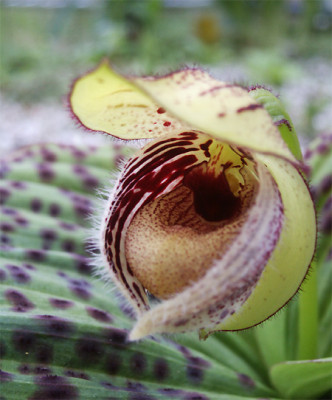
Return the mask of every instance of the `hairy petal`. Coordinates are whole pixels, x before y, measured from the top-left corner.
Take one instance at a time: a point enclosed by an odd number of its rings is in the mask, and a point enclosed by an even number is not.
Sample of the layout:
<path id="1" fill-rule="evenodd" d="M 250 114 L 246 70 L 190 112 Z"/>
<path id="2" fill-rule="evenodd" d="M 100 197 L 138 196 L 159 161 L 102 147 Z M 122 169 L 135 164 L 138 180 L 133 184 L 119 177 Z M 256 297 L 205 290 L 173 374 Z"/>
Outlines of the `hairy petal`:
<path id="1" fill-rule="evenodd" d="M 172 117 L 167 113 L 148 96 L 130 82 L 112 70 L 109 66 L 107 62 L 102 62 L 98 67 L 87 74 L 77 79 L 74 83 L 69 99 L 70 106 L 74 116 L 82 125 L 91 130 L 104 132 L 122 139 L 137 139 L 152 138 L 164 135 L 170 132 L 176 133 L 189 129 L 187 125 Z"/>
<path id="2" fill-rule="evenodd" d="M 145 290 L 131 269 L 126 258 L 125 249 L 125 240 L 128 228 L 137 211 L 146 204 L 173 190 L 181 183 L 186 172 L 207 159 L 199 146 L 207 141 L 207 136 L 196 132 L 184 132 L 176 137 L 172 136 L 166 137 L 162 140 L 151 142 L 126 164 L 107 205 L 101 229 L 101 250 L 105 265 L 109 265 L 109 274 L 122 292 L 138 313 L 149 308 Z"/>
<path id="3" fill-rule="evenodd" d="M 247 219 L 240 231 L 238 236 L 226 252 L 215 263 L 199 281 L 172 298 L 163 302 L 149 311 L 140 318 L 131 333 L 130 339 L 136 340 L 147 335 L 159 332 L 182 332 L 190 330 L 212 327 L 221 321 L 226 320 L 240 308 L 246 300 L 255 286 L 278 240 L 282 228 L 283 218 L 283 207 L 279 192 L 273 179 L 263 164 L 258 164 L 258 173 L 260 182 L 258 191 L 254 203 L 249 210 Z"/>
<path id="4" fill-rule="evenodd" d="M 285 143 L 267 111 L 244 89 L 238 86 L 216 80 L 207 73 L 198 69 L 186 69 L 158 78 L 133 78 L 132 82 L 139 86 L 159 104 L 180 120 L 188 123 L 195 128 L 205 132 L 224 142 L 256 151 L 280 156 L 296 164 L 296 160 Z"/>
<path id="5" fill-rule="evenodd" d="M 285 305 L 298 290 L 307 272 L 315 251 L 316 235 L 316 222 L 314 205 L 307 186 L 301 174 L 290 164 L 280 159 L 273 157 L 257 155 L 257 159 L 265 163 L 277 184 L 283 201 L 285 214 L 284 225 L 279 241 L 254 291 L 238 313 L 216 327 L 214 330 L 233 330 L 242 329 L 259 323 L 266 319 Z"/>

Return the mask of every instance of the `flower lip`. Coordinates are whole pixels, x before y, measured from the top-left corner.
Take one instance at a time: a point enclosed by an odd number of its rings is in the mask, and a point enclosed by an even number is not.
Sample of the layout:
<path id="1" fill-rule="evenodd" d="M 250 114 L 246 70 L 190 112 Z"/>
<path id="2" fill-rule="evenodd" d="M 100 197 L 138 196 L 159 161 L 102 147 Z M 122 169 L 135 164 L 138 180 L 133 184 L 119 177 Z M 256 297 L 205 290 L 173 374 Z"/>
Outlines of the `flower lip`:
<path id="1" fill-rule="evenodd" d="M 211 172 L 204 173 L 201 167 L 197 167 L 185 175 L 184 185 L 191 189 L 194 195 L 194 204 L 196 212 L 206 220 L 212 222 L 212 221 L 216 222 L 232 218 L 236 214 L 238 213 L 241 207 L 241 202 L 240 198 L 235 196 L 230 188 L 224 171 L 229 168 L 230 164 L 225 164 L 224 169 L 217 177 Z"/>

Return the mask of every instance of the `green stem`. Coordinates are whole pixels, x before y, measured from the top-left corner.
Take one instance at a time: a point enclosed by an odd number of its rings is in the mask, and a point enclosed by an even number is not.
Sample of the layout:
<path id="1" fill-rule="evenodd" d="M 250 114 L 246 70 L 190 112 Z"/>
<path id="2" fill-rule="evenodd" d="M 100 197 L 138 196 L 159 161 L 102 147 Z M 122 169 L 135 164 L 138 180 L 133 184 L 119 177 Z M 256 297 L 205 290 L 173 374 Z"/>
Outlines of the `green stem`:
<path id="1" fill-rule="evenodd" d="M 310 275 L 304 283 L 299 298 L 299 318 L 298 327 L 299 337 L 297 357 L 298 359 L 305 360 L 313 359 L 317 357 L 318 319 L 318 304 L 317 281 L 317 266 L 315 262 L 313 262 L 310 271 Z"/>

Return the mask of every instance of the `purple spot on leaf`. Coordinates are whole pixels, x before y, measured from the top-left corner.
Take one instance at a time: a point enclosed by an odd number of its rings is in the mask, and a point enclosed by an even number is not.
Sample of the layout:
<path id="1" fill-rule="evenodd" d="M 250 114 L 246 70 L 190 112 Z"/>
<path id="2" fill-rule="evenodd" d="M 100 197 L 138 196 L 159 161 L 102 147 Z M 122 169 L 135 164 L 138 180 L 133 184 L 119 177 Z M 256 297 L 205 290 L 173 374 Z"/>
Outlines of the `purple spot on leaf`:
<path id="1" fill-rule="evenodd" d="M 39 212 L 40 211 L 42 207 L 42 203 L 40 199 L 36 198 L 35 198 L 31 200 L 30 205 L 31 210 L 35 212 Z"/>
<path id="2" fill-rule="evenodd" d="M 6 278 L 6 272 L 2 269 L 0 269 L 0 281 L 4 281 Z"/>
<path id="3" fill-rule="evenodd" d="M 0 188 L 0 204 L 4 204 L 7 200 L 11 193 L 10 192 L 10 191 L 4 188 Z"/>
<path id="4" fill-rule="evenodd" d="M 14 331 L 12 339 L 15 349 L 20 352 L 29 352 L 33 350 L 36 344 L 36 338 L 34 333 L 27 331 Z"/>
<path id="5" fill-rule="evenodd" d="M 26 256 L 30 259 L 34 261 L 43 261 L 45 258 L 45 252 L 41 250 L 33 249 L 29 250 L 26 250 Z"/>
<path id="6" fill-rule="evenodd" d="M 240 373 L 238 374 L 238 378 L 239 380 L 241 385 L 248 389 L 251 389 L 255 387 L 255 382 L 248 376 L 244 374 Z"/>
<path id="7" fill-rule="evenodd" d="M 12 187 L 19 190 L 23 190 L 27 188 L 26 183 L 18 181 L 12 181 L 11 184 Z"/>
<path id="8" fill-rule="evenodd" d="M 50 165 L 51 164 L 46 163 L 45 164 L 41 164 L 37 165 L 37 168 L 40 179 L 47 182 L 52 180 L 55 176 L 55 174 Z"/>
<path id="9" fill-rule="evenodd" d="M 47 332 L 50 333 L 55 336 L 67 336 L 71 334 L 74 330 L 74 327 L 72 323 L 66 320 L 56 316 L 50 315 L 38 315 L 34 317 L 39 320 Z"/>
<path id="10" fill-rule="evenodd" d="M 19 267 L 15 265 L 6 265 L 6 267 L 9 271 L 12 277 L 16 282 L 21 283 L 28 283 L 31 279 L 30 275 L 20 267 Z"/>
<path id="11" fill-rule="evenodd" d="M 147 364 L 145 356 L 141 353 L 137 353 L 133 355 L 130 360 L 130 367 L 133 373 L 137 374 L 141 374 L 145 371 Z"/>
<path id="12" fill-rule="evenodd" d="M 13 289 L 10 289 L 5 292 L 5 296 L 8 301 L 17 308 L 14 310 L 24 312 L 28 311 L 34 308 L 35 307 L 33 303 L 24 295 L 18 291 Z"/>
<path id="13" fill-rule="evenodd" d="M 76 346 L 76 351 L 78 355 L 78 357 L 84 361 L 84 363 L 92 364 L 93 363 L 97 362 L 103 356 L 104 352 L 102 347 L 101 346 L 100 342 L 94 339 L 93 339 L 84 338 L 79 340 Z"/>
<path id="14" fill-rule="evenodd" d="M 51 205 L 50 203 L 49 210 L 49 214 L 54 217 L 58 216 L 60 214 L 61 210 L 60 206 L 58 204 L 54 203 L 52 203 Z"/>
<path id="15" fill-rule="evenodd" d="M 24 227 L 28 226 L 28 220 L 22 217 L 16 217 L 15 220 L 15 222 L 19 225 L 23 227 L 24 225 Z"/>
<path id="16" fill-rule="evenodd" d="M 74 302 L 67 300 L 55 298 L 50 298 L 49 301 L 52 306 L 59 309 L 67 309 L 73 306 L 74 304 Z"/>
<path id="17" fill-rule="evenodd" d="M 40 388 L 35 392 L 34 392 L 32 397 L 30 397 L 30 400 L 67 400 L 75 400 L 79 398 L 78 391 L 76 387 L 69 383 L 69 381 L 63 377 L 55 375 L 43 375 L 36 378 L 35 382 Z"/>
<path id="18" fill-rule="evenodd" d="M 105 369 L 109 374 L 113 375 L 118 373 L 121 367 L 122 361 L 121 363 L 121 358 L 116 354 L 109 354 L 107 358 L 105 364 Z"/>
<path id="19" fill-rule="evenodd" d="M 107 323 L 112 322 L 112 318 L 110 314 L 103 310 L 98 309 L 91 307 L 86 307 L 86 310 L 89 315 L 90 316 L 95 319 L 101 322 Z"/>
<path id="20" fill-rule="evenodd" d="M 164 359 L 160 358 L 160 359 L 155 360 L 153 368 L 154 375 L 157 381 L 162 381 L 168 377 L 169 373 L 169 367 L 167 361 Z"/>

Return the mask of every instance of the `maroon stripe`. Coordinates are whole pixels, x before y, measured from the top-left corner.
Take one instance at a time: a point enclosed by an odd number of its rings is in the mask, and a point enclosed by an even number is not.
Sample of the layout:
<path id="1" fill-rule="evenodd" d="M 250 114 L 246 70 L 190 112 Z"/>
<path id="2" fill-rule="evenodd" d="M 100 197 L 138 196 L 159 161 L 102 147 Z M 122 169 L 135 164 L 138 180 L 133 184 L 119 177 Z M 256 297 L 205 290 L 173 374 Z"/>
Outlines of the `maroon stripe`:
<path id="1" fill-rule="evenodd" d="M 239 108 L 237 111 L 237 113 L 240 113 L 248 111 L 253 111 L 253 110 L 262 108 L 264 107 L 260 104 L 250 104 L 250 105 L 243 107 Z"/>

